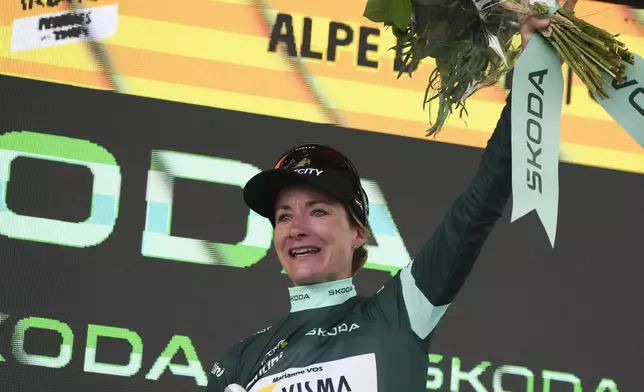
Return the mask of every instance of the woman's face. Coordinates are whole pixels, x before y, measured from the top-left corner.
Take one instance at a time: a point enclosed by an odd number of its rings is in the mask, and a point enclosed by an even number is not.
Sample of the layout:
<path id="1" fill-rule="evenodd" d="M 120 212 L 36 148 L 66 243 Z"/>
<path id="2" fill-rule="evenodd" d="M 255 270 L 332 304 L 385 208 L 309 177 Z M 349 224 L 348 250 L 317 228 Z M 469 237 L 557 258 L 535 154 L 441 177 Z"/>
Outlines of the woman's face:
<path id="1" fill-rule="evenodd" d="M 366 237 L 362 231 L 350 223 L 350 219 L 344 206 L 333 198 L 312 188 L 303 186 L 288 188 L 282 191 L 276 202 L 274 244 L 280 262 L 295 285 L 303 285 L 327 282 L 350 277 L 354 246 L 360 246 L 366 242 Z"/>

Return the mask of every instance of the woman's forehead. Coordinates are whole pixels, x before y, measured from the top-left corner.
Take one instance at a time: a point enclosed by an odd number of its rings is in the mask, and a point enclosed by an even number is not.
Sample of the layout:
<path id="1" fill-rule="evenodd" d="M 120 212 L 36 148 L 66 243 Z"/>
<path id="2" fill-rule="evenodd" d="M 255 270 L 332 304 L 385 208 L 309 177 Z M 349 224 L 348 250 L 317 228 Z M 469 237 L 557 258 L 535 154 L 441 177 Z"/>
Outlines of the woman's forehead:
<path id="1" fill-rule="evenodd" d="M 313 187 L 304 184 L 300 185 L 290 186 L 283 189 L 279 194 L 276 201 L 276 207 L 278 208 L 284 205 L 300 204 L 303 203 L 309 204 L 313 202 L 320 202 L 328 204 L 336 204 L 339 202 L 330 195 Z"/>

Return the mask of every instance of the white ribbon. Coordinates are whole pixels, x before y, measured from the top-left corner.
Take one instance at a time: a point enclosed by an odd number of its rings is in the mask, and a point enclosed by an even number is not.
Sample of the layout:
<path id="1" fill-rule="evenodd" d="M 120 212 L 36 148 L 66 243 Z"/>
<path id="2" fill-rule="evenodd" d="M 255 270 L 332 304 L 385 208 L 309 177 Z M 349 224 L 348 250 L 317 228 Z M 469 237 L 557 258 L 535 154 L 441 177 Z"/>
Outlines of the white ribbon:
<path id="1" fill-rule="evenodd" d="M 512 175 L 513 207 L 511 221 L 514 222 L 535 209 L 545 229 L 551 244 L 554 248 L 557 224 L 559 190 L 558 173 L 560 127 L 563 99 L 563 76 L 559 57 L 555 49 L 541 35 L 535 34 L 521 56 L 514 70 L 512 100 Z"/>

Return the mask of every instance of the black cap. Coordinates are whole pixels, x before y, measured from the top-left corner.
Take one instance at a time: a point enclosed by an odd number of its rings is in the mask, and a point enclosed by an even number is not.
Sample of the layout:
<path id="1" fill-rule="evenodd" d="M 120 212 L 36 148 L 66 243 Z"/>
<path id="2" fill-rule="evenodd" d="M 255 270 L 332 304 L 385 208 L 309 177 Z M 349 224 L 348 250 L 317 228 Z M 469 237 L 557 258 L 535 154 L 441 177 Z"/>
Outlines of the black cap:
<path id="1" fill-rule="evenodd" d="M 246 184 L 243 191 L 244 200 L 249 207 L 259 215 L 267 218 L 275 225 L 274 216 L 276 205 L 276 201 L 281 191 L 286 187 L 304 184 L 324 192 L 336 198 L 347 205 L 361 222 L 367 227 L 368 211 L 368 200 L 365 192 L 360 183 L 360 179 L 356 169 L 350 160 L 333 148 L 318 144 L 306 144 L 295 147 L 282 156 L 273 169 L 264 171 L 251 178 Z"/>

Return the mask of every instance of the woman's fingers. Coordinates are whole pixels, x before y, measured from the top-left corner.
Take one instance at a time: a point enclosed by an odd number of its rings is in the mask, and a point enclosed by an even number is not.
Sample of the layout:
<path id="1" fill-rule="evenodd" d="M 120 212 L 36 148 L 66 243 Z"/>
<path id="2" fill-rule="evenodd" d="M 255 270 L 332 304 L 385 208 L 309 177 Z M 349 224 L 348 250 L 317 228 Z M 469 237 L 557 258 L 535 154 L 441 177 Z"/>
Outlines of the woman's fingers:
<path id="1" fill-rule="evenodd" d="M 566 0 L 566 1 L 563 7 L 565 11 L 574 12 L 575 7 L 579 0 Z"/>
<path id="2" fill-rule="evenodd" d="M 543 19 L 536 15 L 530 15 L 524 17 L 521 22 L 521 28 L 520 28 L 522 43 L 523 48 L 525 49 L 536 31 L 540 29 L 546 29 L 550 24 L 550 19 Z"/>

